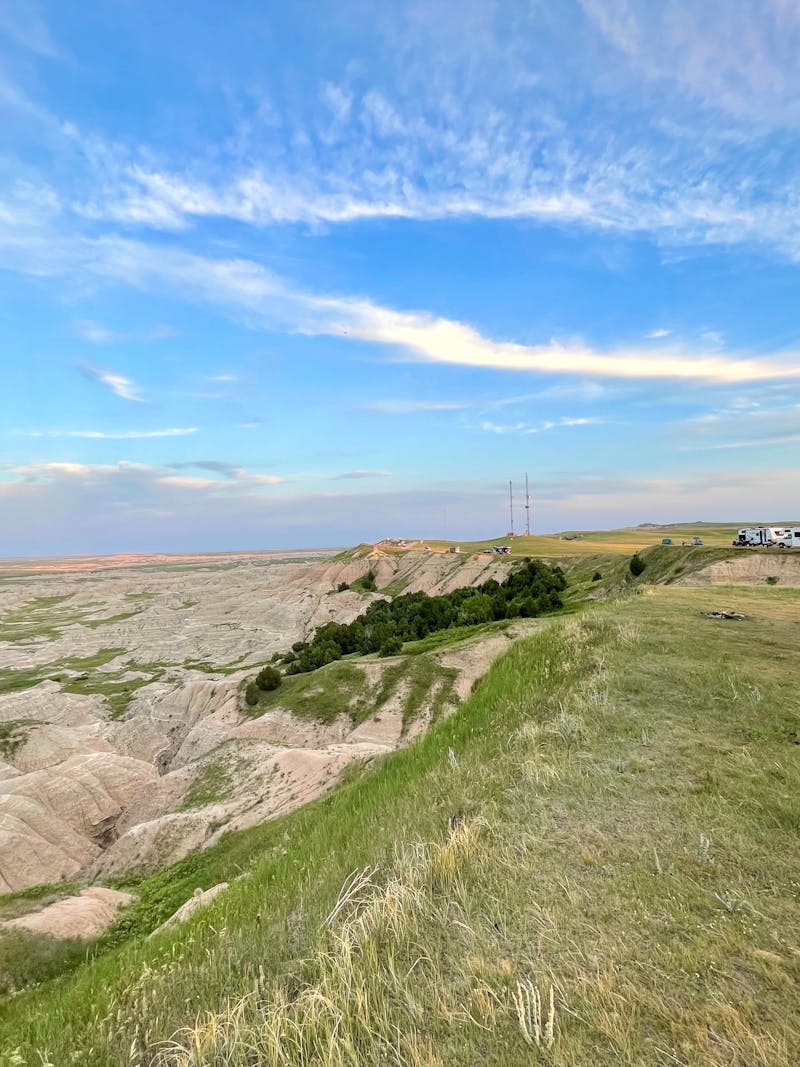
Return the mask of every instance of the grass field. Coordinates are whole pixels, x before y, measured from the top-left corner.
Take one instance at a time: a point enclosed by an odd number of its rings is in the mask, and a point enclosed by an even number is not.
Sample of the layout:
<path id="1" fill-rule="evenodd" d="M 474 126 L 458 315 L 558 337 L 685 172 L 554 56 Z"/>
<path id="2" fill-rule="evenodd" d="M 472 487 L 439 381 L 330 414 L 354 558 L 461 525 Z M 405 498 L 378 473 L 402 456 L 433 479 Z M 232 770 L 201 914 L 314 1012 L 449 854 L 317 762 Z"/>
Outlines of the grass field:
<path id="1" fill-rule="evenodd" d="M 427 546 L 434 551 L 445 551 L 456 544 L 463 553 L 480 552 L 501 544 L 509 545 L 512 555 L 531 556 L 553 559 L 594 554 L 630 554 L 661 543 L 663 538 L 671 538 L 675 552 L 682 551 L 681 541 L 689 545 L 693 537 L 698 536 L 703 540 L 705 546 L 729 549 L 739 527 L 753 524 L 742 521 L 734 524 L 716 524 L 702 522 L 653 527 L 635 527 L 602 531 L 565 531 L 559 534 L 505 537 L 481 541 L 422 540 L 408 543 L 415 551 Z M 380 549 L 392 552 L 406 550 L 382 545 Z M 775 522 L 771 525 L 787 525 Z"/>
<path id="2" fill-rule="evenodd" d="M 140 898 L 94 961 L 0 1006 L 0 1064 L 163 1065 L 325 1065 L 406 1064 L 418 1067 L 615 1064 L 788 1067 L 799 1062 L 800 884 L 800 722 L 796 678 L 800 592 L 791 590 L 639 586 L 636 593 L 548 623 L 498 661 L 460 712 L 384 763 L 288 817 L 238 834 L 139 885 Z M 204 914 L 175 932 L 147 942 L 144 936 L 192 891 L 243 874 Z M 743 624 L 713 621 L 699 611 L 732 606 L 749 616 Z"/>

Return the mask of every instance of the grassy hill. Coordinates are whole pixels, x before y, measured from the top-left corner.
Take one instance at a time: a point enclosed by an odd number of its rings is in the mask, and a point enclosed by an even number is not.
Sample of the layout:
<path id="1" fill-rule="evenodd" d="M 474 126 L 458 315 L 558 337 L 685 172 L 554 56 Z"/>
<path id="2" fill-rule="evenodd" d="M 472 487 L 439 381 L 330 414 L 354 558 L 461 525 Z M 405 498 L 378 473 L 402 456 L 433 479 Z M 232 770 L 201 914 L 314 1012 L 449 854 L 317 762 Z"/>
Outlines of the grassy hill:
<path id="1" fill-rule="evenodd" d="M 743 521 L 735 523 L 708 523 L 704 522 L 638 526 L 614 530 L 586 531 L 564 531 L 559 534 L 506 537 L 476 541 L 424 540 L 407 542 L 416 549 L 427 546 L 434 551 L 445 551 L 456 544 L 465 553 L 480 552 L 502 544 L 508 544 L 513 556 L 531 556 L 550 559 L 596 554 L 629 554 L 660 544 L 663 538 L 671 538 L 676 551 L 680 551 L 682 541 L 689 545 L 693 537 L 700 537 L 706 547 L 729 548 L 739 528 L 754 523 Z M 400 551 L 405 549 L 381 545 L 381 550 Z M 358 546 L 361 552 L 369 551 L 372 546 Z M 775 521 L 772 525 L 787 525 Z"/>
<path id="2" fill-rule="evenodd" d="M 327 797 L 277 821 L 234 836 L 139 885 L 140 898 L 95 961 L 0 1006 L 0 1065 L 255 1065 L 351 1067 L 369 1064 L 512 1066 L 520 1063 L 616 1065 L 785 1065 L 800 1062 L 796 991 L 800 973 L 800 856 L 800 717 L 795 677 L 800 591 L 777 589 L 688 588 L 645 585 L 646 571 L 632 595 L 592 605 L 576 616 L 551 619 L 497 662 L 459 712 L 371 773 L 355 774 Z M 184 928 L 148 941 L 146 934 L 194 890 L 225 878 L 233 885 Z M 749 616 L 744 623 L 718 622 L 698 613 L 733 606 Z"/>

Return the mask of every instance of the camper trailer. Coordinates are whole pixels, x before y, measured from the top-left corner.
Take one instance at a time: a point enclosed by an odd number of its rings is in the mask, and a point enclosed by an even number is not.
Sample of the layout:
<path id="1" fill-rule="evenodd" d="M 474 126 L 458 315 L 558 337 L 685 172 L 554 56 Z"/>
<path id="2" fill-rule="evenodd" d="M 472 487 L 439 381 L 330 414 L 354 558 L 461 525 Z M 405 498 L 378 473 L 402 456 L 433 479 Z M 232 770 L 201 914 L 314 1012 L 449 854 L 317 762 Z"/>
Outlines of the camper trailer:
<path id="1" fill-rule="evenodd" d="M 743 528 L 737 531 L 737 537 L 733 542 L 734 547 L 778 547 L 785 548 L 800 547 L 800 529 L 793 527 L 788 528 L 780 527 L 753 527 L 751 528 Z"/>
<path id="2" fill-rule="evenodd" d="M 800 527 L 789 527 L 784 530 L 781 536 L 776 538 L 775 543 L 779 548 L 800 548 Z"/>

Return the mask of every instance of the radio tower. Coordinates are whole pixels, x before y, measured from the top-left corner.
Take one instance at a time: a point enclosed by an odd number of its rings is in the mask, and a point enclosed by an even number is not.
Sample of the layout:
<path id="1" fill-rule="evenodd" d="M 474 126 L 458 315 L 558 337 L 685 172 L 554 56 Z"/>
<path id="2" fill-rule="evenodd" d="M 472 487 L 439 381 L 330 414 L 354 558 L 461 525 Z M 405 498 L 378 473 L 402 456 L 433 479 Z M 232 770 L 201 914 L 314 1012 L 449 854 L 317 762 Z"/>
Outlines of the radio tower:
<path id="1" fill-rule="evenodd" d="M 509 480 L 509 497 L 510 519 L 510 536 L 514 537 L 514 528 L 513 505 L 513 495 L 512 482 L 513 481 Z"/>
<path id="2" fill-rule="evenodd" d="M 526 471 L 525 476 L 525 532 L 526 536 L 530 536 L 530 497 L 528 483 L 528 475 Z"/>

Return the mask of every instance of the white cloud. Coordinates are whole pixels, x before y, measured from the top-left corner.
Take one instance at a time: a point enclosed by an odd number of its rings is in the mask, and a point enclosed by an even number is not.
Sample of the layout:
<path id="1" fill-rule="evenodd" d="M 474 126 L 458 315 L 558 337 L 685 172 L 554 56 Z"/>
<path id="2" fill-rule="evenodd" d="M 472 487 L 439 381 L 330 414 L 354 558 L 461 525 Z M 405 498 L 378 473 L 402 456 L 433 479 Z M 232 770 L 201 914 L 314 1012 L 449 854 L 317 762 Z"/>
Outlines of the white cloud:
<path id="1" fill-rule="evenodd" d="M 359 480 L 375 478 L 391 477 L 391 472 L 386 470 L 379 470 L 359 469 L 338 474 L 331 476 L 331 480 Z"/>
<path id="2" fill-rule="evenodd" d="M 672 331 L 668 329 L 659 328 L 649 331 L 645 336 L 649 339 L 660 339 L 669 336 Z"/>
<path id="3" fill-rule="evenodd" d="M 199 433 L 199 427 L 183 427 L 150 430 L 110 431 L 86 430 L 19 430 L 11 431 L 13 435 L 18 436 L 37 438 L 77 438 L 107 440 L 126 440 L 160 438 L 181 437 Z"/>
<path id="4" fill-rule="evenodd" d="M 703 4 L 693 2 L 653 4 L 643 0 L 617 0 L 613 5 L 601 0 L 581 0 L 582 6 L 608 41 L 626 56 L 636 73 L 652 83 L 673 83 L 696 98 L 735 117 L 781 124 L 796 124 L 800 119 L 796 59 L 800 43 L 800 9 L 790 0 L 765 3 L 760 0 L 704 0 Z"/>
<path id="5" fill-rule="evenodd" d="M 81 363 L 79 366 L 82 373 L 108 388 L 113 394 L 123 399 L 141 403 L 145 402 L 138 386 L 131 380 L 120 374 L 96 366 L 88 363 Z"/>
<path id="6" fill-rule="evenodd" d="M 74 325 L 75 331 L 82 339 L 94 344 L 108 344 L 123 339 L 124 335 L 117 332 L 93 320 L 78 320 Z"/>
<path id="7" fill-rule="evenodd" d="M 537 434 L 560 428 L 568 428 L 602 424 L 604 420 L 593 417 L 562 417 L 555 420 L 546 420 L 538 424 L 533 425 L 523 422 L 519 422 L 511 424 L 499 424 L 489 420 L 480 422 L 480 428 L 485 431 L 500 435 L 514 434 L 529 435 Z"/>
<path id="8" fill-rule="evenodd" d="M 159 325 L 148 331 L 142 333 L 128 332 L 122 332 L 108 327 L 103 324 L 91 319 L 80 319 L 73 324 L 76 334 L 83 339 L 91 343 L 100 345 L 132 340 L 154 342 L 171 339 L 177 336 L 177 331 L 167 325 Z"/>
<path id="9" fill-rule="evenodd" d="M 50 58 L 58 56 L 58 51 L 35 0 L 5 0 L 0 8 L 0 30 L 18 43 L 39 55 Z"/>
<path id="10" fill-rule="evenodd" d="M 277 475 L 255 472 L 243 467 L 209 461 L 200 461 L 195 464 L 188 463 L 181 466 L 203 468 L 221 474 L 221 478 L 200 477 L 195 475 L 176 475 L 168 468 L 128 461 L 91 464 L 57 461 L 38 461 L 5 468 L 9 473 L 27 482 L 49 482 L 54 480 L 75 479 L 101 485 L 120 479 L 174 487 L 189 490 L 212 490 L 235 494 L 250 491 L 260 486 L 275 486 L 283 483 L 284 479 Z M 16 482 L 0 481 L 0 486 L 13 486 Z"/>
<path id="11" fill-rule="evenodd" d="M 800 434 L 788 434 L 790 435 L 768 437 L 760 439 L 731 441 L 718 443 L 696 443 L 690 448 L 685 448 L 681 451 L 710 450 L 722 450 L 742 448 L 753 448 L 789 444 L 800 443 Z"/>
<path id="12" fill-rule="evenodd" d="M 365 410 L 381 413 L 394 414 L 410 414 L 424 412 L 447 411 L 456 411 L 465 409 L 468 405 L 464 402 L 448 401 L 415 401 L 395 400 L 393 401 L 379 401 L 364 405 Z"/>
<path id="13" fill-rule="evenodd" d="M 800 378 L 800 358 L 795 351 L 777 352 L 756 358 L 740 353 L 710 352 L 685 345 L 625 346 L 604 350 L 579 341 L 562 342 L 553 339 L 541 344 L 528 345 L 486 337 L 472 326 L 426 312 L 398 311 L 361 298 L 317 295 L 293 286 L 251 259 L 210 259 L 177 249 L 109 238 L 60 249 L 51 269 L 58 272 L 78 270 L 138 287 L 163 291 L 165 287 L 188 300 L 215 305 L 253 325 L 314 335 L 342 336 L 399 350 L 408 358 L 429 362 L 488 369 L 600 379 L 661 380 L 724 384 L 788 381 Z M 143 401 L 140 391 L 128 378 L 85 364 L 84 371 L 127 399 Z"/>

